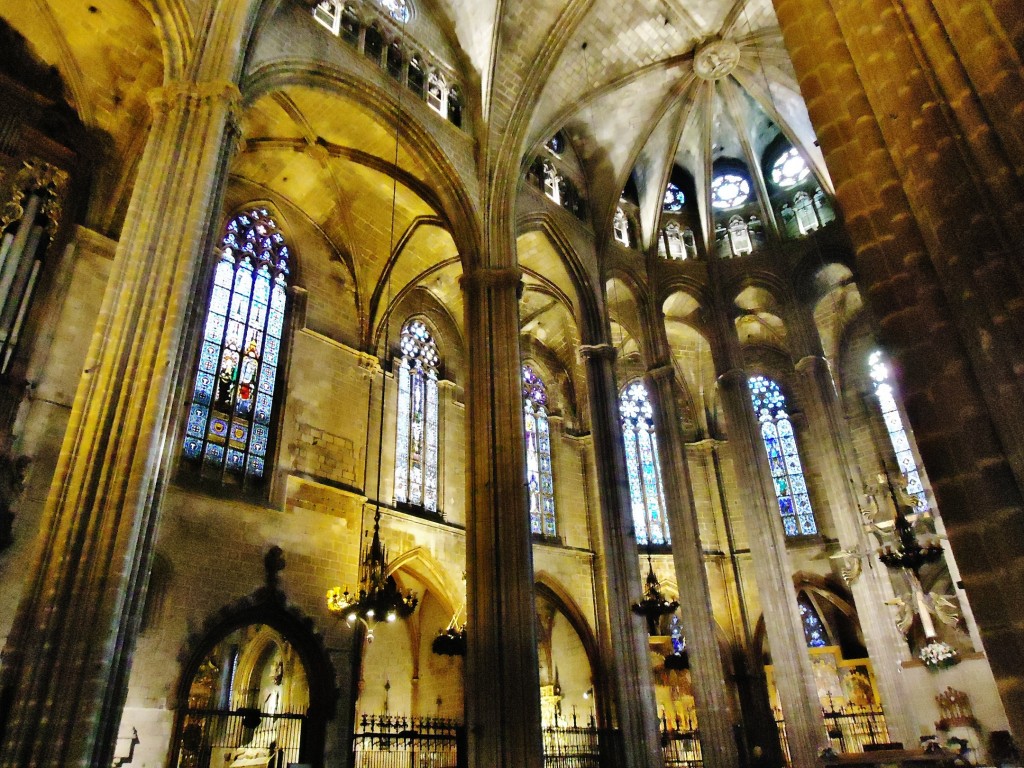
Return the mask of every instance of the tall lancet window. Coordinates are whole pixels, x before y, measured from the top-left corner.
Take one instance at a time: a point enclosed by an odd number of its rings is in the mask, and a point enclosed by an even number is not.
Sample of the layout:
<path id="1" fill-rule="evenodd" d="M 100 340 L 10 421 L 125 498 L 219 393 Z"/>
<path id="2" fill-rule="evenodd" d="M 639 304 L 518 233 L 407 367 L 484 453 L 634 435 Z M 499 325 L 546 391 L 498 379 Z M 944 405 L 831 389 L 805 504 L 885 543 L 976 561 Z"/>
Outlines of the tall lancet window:
<path id="1" fill-rule="evenodd" d="M 660 464 L 652 408 L 645 385 L 637 380 L 627 384 L 620 394 L 620 411 L 625 447 L 627 470 L 636 537 L 640 545 L 667 545 L 671 543 L 664 512 L 665 506 Z"/>
<path id="2" fill-rule="evenodd" d="M 765 448 L 767 453 L 786 536 L 810 535 L 818 533 L 802 468 L 793 427 L 788 415 L 786 400 L 776 382 L 763 376 L 750 377 L 749 384 L 755 413 L 758 419 Z"/>
<path id="3" fill-rule="evenodd" d="M 400 344 L 402 356 L 398 366 L 398 408 L 396 433 L 395 484 L 395 501 L 421 507 L 432 512 L 437 512 L 438 464 L 437 454 L 438 442 L 438 376 L 439 356 L 436 344 L 426 326 L 420 320 L 409 320 L 402 329 Z"/>
<path id="4" fill-rule="evenodd" d="M 883 418 L 895 455 L 898 466 L 907 483 L 907 492 L 918 500 L 918 509 L 923 511 L 929 507 L 918 467 L 911 448 L 910 441 L 896 402 L 894 389 L 890 381 L 890 370 L 881 352 L 876 350 L 869 357 L 868 363 L 875 394 L 878 398 Z"/>
<path id="5" fill-rule="evenodd" d="M 531 528 L 534 534 L 553 536 L 557 534 L 554 504 L 550 436 L 546 389 L 543 381 L 529 364 L 522 367 L 527 479 Z"/>
<path id="6" fill-rule="evenodd" d="M 258 479 L 264 475 L 287 298 L 287 279 L 289 272 L 289 249 L 268 209 L 258 208 L 238 214 L 229 221 L 218 249 L 211 296 L 203 332 L 203 339 L 184 443 L 185 457 L 201 464 L 204 474 L 233 480 Z"/>
<path id="7" fill-rule="evenodd" d="M 9 194 L 0 207 L 0 373 L 7 373 L 13 354 L 17 347 L 35 288 L 48 253 L 50 244 L 60 224 L 64 197 L 70 180 L 66 172 L 46 163 L 36 161 L 27 163 L 14 177 Z"/>

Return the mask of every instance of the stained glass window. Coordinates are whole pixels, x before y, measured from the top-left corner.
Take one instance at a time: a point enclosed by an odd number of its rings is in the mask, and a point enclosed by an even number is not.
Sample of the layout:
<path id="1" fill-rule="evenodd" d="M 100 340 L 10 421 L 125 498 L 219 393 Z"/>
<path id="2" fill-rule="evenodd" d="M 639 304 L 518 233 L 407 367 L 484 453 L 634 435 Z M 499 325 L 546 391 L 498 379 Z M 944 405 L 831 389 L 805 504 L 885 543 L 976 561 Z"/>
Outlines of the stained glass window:
<path id="1" fill-rule="evenodd" d="M 620 416 L 623 432 L 632 510 L 637 541 L 642 545 L 670 545 L 670 536 L 664 514 L 665 506 L 656 436 L 652 408 L 645 385 L 638 379 L 627 385 L 620 394 Z"/>
<path id="2" fill-rule="evenodd" d="M 798 595 L 798 604 L 803 626 L 805 638 L 808 647 L 812 648 L 819 647 L 825 647 L 831 643 L 826 629 L 810 599 L 802 590 Z"/>
<path id="3" fill-rule="evenodd" d="M 664 211 L 673 213 L 677 213 L 682 211 L 685 204 L 685 195 L 674 183 L 669 182 L 664 193 L 663 206 Z"/>
<path id="4" fill-rule="evenodd" d="M 763 376 L 750 377 L 749 384 L 755 413 L 759 421 L 762 437 L 768 457 L 786 536 L 809 535 L 818 533 L 803 472 L 793 427 L 787 412 L 786 400 L 776 382 Z"/>
<path id="5" fill-rule="evenodd" d="M 410 10 L 406 0 L 379 0 L 381 7 L 385 9 L 396 21 L 403 23 L 407 22 L 410 17 Z"/>
<path id="6" fill-rule="evenodd" d="M 669 624 L 669 632 L 672 648 L 672 652 L 676 654 L 681 654 L 686 651 L 686 641 L 682 629 L 680 618 L 678 614 L 672 614 Z"/>
<path id="7" fill-rule="evenodd" d="M 437 512 L 438 378 L 439 355 L 436 344 L 426 326 L 420 320 L 409 320 L 402 329 L 400 343 L 402 357 L 398 366 L 398 409 L 396 431 L 395 483 L 395 498 L 399 502 L 422 507 L 431 512 Z"/>
<path id="8" fill-rule="evenodd" d="M 713 208 L 725 210 L 738 207 L 744 204 L 750 197 L 750 184 L 746 179 L 734 173 L 723 173 L 714 178 L 711 185 L 711 200 Z"/>
<path id="9" fill-rule="evenodd" d="M 553 537 L 557 534 L 554 504 L 549 422 L 548 418 L 546 389 L 542 380 L 530 365 L 522 365 L 527 481 L 532 533 Z"/>
<path id="10" fill-rule="evenodd" d="M 910 441 L 896 402 L 894 390 L 890 382 L 890 370 L 881 352 L 876 350 L 869 357 L 868 361 L 875 394 L 878 398 L 886 428 L 901 472 L 906 480 L 908 493 L 919 500 L 918 509 L 924 512 L 929 507 L 918 467 L 911 448 Z"/>
<path id="11" fill-rule="evenodd" d="M 791 148 L 778 157 L 773 166 L 771 174 L 773 182 L 781 188 L 789 188 L 806 179 L 810 171 L 804 159 L 795 148 Z"/>
<path id="12" fill-rule="evenodd" d="M 627 216 L 620 206 L 616 211 L 613 221 L 613 233 L 616 240 L 624 246 L 629 247 L 630 243 L 629 224 Z"/>
<path id="13" fill-rule="evenodd" d="M 264 474 L 287 297 L 289 250 L 269 210 L 259 207 L 232 217 L 220 242 L 192 400 L 188 416 L 184 449 L 185 457 L 201 464 L 204 472 L 227 478 L 261 478 Z"/>

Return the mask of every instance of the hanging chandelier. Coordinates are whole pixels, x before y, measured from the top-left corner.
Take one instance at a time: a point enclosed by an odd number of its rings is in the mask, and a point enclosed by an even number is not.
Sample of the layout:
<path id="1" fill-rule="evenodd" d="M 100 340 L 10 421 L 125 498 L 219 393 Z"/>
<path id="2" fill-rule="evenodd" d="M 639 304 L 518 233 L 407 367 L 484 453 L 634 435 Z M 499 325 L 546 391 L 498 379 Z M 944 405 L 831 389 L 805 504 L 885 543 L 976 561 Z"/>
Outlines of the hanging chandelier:
<path id="1" fill-rule="evenodd" d="M 647 555 L 649 570 L 646 580 L 643 599 L 632 606 L 633 612 L 646 618 L 649 634 L 653 636 L 658 634 L 658 621 L 664 615 L 673 613 L 679 606 L 678 601 L 671 601 L 662 596 L 660 583 L 653 569 L 650 552 Z"/>
<path id="2" fill-rule="evenodd" d="M 327 607 L 330 612 L 351 624 L 360 622 L 367 628 L 367 641 L 372 643 L 374 626 L 381 621 L 390 623 L 411 616 L 418 603 L 418 597 L 410 590 L 403 594 L 393 576 L 389 574 L 386 549 L 380 537 L 380 509 L 378 505 L 374 519 L 373 534 L 370 543 L 363 551 L 360 563 L 358 589 L 352 592 L 347 585 L 344 589 L 336 586 L 327 592 Z"/>
<path id="3" fill-rule="evenodd" d="M 904 504 L 910 505 L 914 502 L 905 492 L 901 498 L 893 486 L 892 480 L 886 473 L 886 478 L 896 511 L 894 528 L 896 533 L 896 545 L 885 544 L 879 549 L 878 556 L 882 563 L 892 570 L 904 569 L 912 573 L 916 579 L 923 565 L 935 562 L 943 557 L 943 549 L 936 536 L 928 538 L 922 543 L 915 532 L 913 524 L 904 511 Z"/>

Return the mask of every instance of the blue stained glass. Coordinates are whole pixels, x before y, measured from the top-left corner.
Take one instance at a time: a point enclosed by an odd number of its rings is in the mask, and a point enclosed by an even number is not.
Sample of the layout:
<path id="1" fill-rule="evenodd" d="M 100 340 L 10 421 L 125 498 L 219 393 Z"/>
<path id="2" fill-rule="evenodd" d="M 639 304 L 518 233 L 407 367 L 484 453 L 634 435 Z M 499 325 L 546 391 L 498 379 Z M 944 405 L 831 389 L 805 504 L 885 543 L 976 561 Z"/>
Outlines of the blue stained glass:
<path id="1" fill-rule="evenodd" d="M 244 468 L 245 454 L 241 451 L 230 449 L 227 452 L 227 470 L 235 472 L 239 472 Z"/>
<path id="2" fill-rule="evenodd" d="M 267 366 L 276 366 L 278 362 L 278 356 L 280 348 L 280 341 L 271 335 L 266 338 L 264 353 L 264 361 Z"/>
<path id="3" fill-rule="evenodd" d="M 283 314 L 273 309 L 270 313 L 267 329 L 268 334 L 280 338 L 283 328 Z"/>
<path id="4" fill-rule="evenodd" d="M 664 494 L 660 469 L 658 461 L 653 411 L 646 388 L 642 382 L 638 380 L 626 385 L 620 394 L 619 406 L 625 444 L 631 499 L 637 538 L 640 544 L 666 544 L 671 542 L 664 515 Z"/>
<path id="5" fill-rule="evenodd" d="M 268 365 L 264 367 L 261 372 L 259 386 L 259 391 L 272 396 L 274 387 L 276 375 L 276 368 Z"/>
<path id="6" fill-rule="evenodd" d="M 775 381 L 762 376 L 750 378 L 749 384 L 753 406 L 761 426 L 761 432 L 769 462 L 786 536 L 807 535 L 817 533 L 792 424 L 788 416 L 785 398 Z"/>
<path id="7" fill-rule="evenodd" d="M 203 438 L 205 434 L 208 414 L 208 409 L 201 405 L 195 404 L 190 408 L 186 434 L 191 437 Z"/>
<path id="8" fill-rule="evenodd" d="M 212 443 L 207 443 L 205 450 L 205 461 L 211 464 L 222 465 L 224 457 L 224 450 L 223 446 Z"/>
<path id="9" fill-rule="evenodd" d="M 214 384 L 214 375 L 200 371 L 197 375 L 194 398 L 195 402 L 204 406 L 209 406 L 212 399 Z"/>
<path id="10" fill-rule="evenodd" d="M 248 459 L 247 468 L 247 474 L 257 478 L 262 477 L 264 473 L 264 459 L 254 455 L 250 455 Z"/>
<path id="11" fill-rule="evenodd" d="M 802 591 L 798 597 L 798 604 L 803 625 L 806 643 L 810 647 L 825 647 L 828 643 L 828 635 L 821 620 L 806 594 Z"/>
<path id="12" fill-rule="evenodd" d="M 902 420 L 898 412 L 899 411 L 891 411 L 883 415 L 887 430 L 891 433 L 894 431 L 902 429 Z"/>
<path id="13" fill-rule="evenodd" d="M 209 313 L 204 334 L 206 340 L 216 344 L 220 343 L 223 337 L 224 331 L 224 316 L 217 314 Z"/>
<path id="14" fill-rule="evenodd" d="M 546 389 L 543 380 L 529 364 L 522 366 L 522 388 L 526 450 L 527 487 L 532 532 L 555 536 L 557 530 L 554 512 L 553 485 Z"/>
<path id="15" fill-rule="evenodd" d="M 904 430 L 901 429 L 890 434 L 892 440 L 893 446 L 897 453 L 910 450 L 909 440 Z"/>
<path id="16" fill-rule="evenodd" d="M 210 312 L 223 315 L 227 314 L 230 292 L 228 289 L 217 285 L 213 290 L 211 297 L 210 308 Z"/>
<path id="17" fill-rule="evenodd" d="M 264 471 L 263 461 L 269 442 L 272 401 L 287 294 L 288 251 L 284 239 L 267 209 L 260 208 L 234 216 L 227 224 L 220 245 L 210 298 L 210 309 L 205 320 L 202 347 L 184 449 L 186 456 L 193 458 L 204 457 L 205 462 L 260 478 Z M 254 394 L 255 374 L 265 340 L 265 325 L 268 319 L 275 323 L 272 342 L 266 344 L 266 360 L 259 381 L 260 392 Z M 218 417 L 207 420 L 208 406 L 215 402 L 219 411 L 234 411 L 235 422 Z M 255 273 L 252 259 L 257 253 L 263 261 Z M 268 318 L 267 303 L 273 303 L 276 318 Z M 256 394 L 255 426 L 249 421 Z"/>
<path id="18" fill-rule="evenodd" d="M 910 437 L 905 428 L 897 405 L 894 388 L 890 382 L 890 368 L 884 360 L 881 352 L 877 350 L 869 356 L 868 363 L 874 388 L 899 467 L 905 478 L 908 492 L 917 498 L 918 509 L 925 512 L 929 507 L 927 498 L 916 462 L 910 444 Z"/>
<path id="19" fill-rule="evenodd" d="M 269 424 L 272 404 L 272 398 L 265 394 L 259 393 L 257 397 L 255 417 L 255 422 L 262 424 Z"/>

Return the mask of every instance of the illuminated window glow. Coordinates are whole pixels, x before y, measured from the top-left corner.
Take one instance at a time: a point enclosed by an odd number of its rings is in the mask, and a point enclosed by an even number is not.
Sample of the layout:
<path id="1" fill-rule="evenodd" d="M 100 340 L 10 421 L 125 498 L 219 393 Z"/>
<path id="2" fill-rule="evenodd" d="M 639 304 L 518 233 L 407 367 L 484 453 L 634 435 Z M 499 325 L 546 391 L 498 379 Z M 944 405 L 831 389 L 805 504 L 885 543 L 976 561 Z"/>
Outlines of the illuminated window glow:
<path id="1" fill-rule="evenodd" d="M 771 174 L 773 182 L 781 188 L 789 188 L 805 180 L 810 172 L 805 160 L 795 148 L 791 148 L 778 157 L 773 166 Z"/>
<path id="2" fill-rule="evenodd" d="M 880 351 L 875 350 L 869 357 L 868 361 L 875 394 L 878 398 L 884 421 L 896 458 L 898 466 L 906 481 L 908 493 L 918 499 L 918 510 L 923 511 L 929 507 L 918 467 L 910 445 L 910 441 L 896 402 L 894 390 L 890 382 L 890 370 Z"/>
<path id="3" fill-rule="evenodd" d="M 809 535 L 818 533 L 803 472 L 793 427 L 787 412 L 786 400 L 776 382 L 763 376 L 750 377 L 749 384 L 755 413 L 758 419 L 765 448 L 767 453 L 786 536 Z"/>
<path id="4" fill-rule="evenodd" d="M 748 201 L 750 194 L 750 185 L 746 179 L 734 173 L 724 173 L 715 177 L 711 185 L 711 201 L 714 208 L 724 210 L 739 207 Z"/>
<path id="5" fill-rule="evenodd" d="M 798 593 L 798 605 L 803 625 L 805 640 L 809 648 L 824 647 L 830 644 L 827 631 L 811 601 L 804 591 Z"/>
<path id="6" fill-rule="evenodd" d="M 653 418 L 653 410 L 644 384 L 638 379 L 627 385 L 620 394 L 620 415 L 625 446 L 627 470 L 636 537 L 640 545 L 670 545 L 670 537 L 664 513 L 665 505 L 657 443 Z"/>
<path id="7" fill-rule="evenodd" d="M 402 356 L 398 366 L 398 409 L 396 430 L 395 485 L 395 501 L 421 507 L 432 512 L 437 512 L 438 388 L 437 384 L 439 357 L 436 345 L 426 326 L 418 320 L 410 320 L 402 329 L 400 344 Z"/>
<path id="8" fill-rule="evenodd" d="M 547 398 L 545 384 L 530 365 L 523 365 L 522 369 L 527 476 L 531 529 L 534 534 L 553 536 L 557 534 L 554 504 L 550 436 L 550 428 L 547 411 Z"/>
<path id="9" fill-rule="evenodd" d="M 410 10 L 406 0 L 379 0 L 381 7 L 385 10 L 397 21 L 401 23 L 407 22 L 410 17 Z"/>
<path id="10" fill-rule="evenodd" d="M 663 201 L 663 210 L 667 212 L 676 213 L 681 212 L 685 204 L 685 195 L 674 183 L 669 182 L 666 188 Z"/>
<path id="11" fill-rule="evenodd" d="M 228 224 L 220 243 L 210 302 L 204 326 L 201 352 L 187 424 L 183 450 L 187 458 L 202 464 L 204 471 L 227 477 L 259 478 L 264 475 L 287 295 L 289 250 L 269 211 L 261 208 L 238 214 Z"/>

